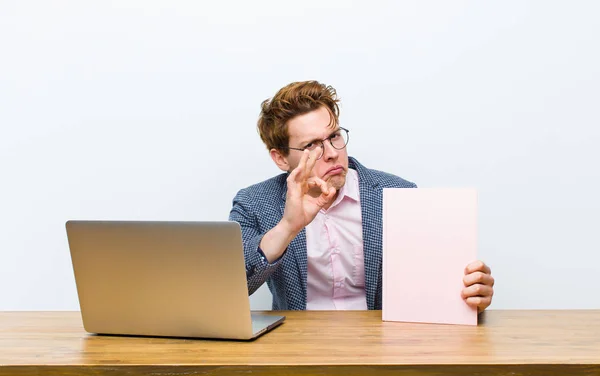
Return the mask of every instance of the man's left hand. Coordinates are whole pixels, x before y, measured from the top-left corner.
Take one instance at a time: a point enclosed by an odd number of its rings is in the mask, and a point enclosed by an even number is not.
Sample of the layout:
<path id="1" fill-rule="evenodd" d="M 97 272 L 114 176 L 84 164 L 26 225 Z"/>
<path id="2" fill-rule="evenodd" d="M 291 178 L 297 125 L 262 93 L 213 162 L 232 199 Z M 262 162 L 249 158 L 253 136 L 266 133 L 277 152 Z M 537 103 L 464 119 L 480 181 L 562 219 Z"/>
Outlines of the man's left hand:
<path id="1" fill-rule="evenodd" d="M 462 297 L 469 306 L 476 307 L 478 313 L 483 312 L 492 302 L 494 279 L 491 275 L 491 269 L 486 264 L 481 261 L 476 261 L 469 264 L 465 269 L 465 275 L 463 279 L 465 287 L 462 291 Z"/>

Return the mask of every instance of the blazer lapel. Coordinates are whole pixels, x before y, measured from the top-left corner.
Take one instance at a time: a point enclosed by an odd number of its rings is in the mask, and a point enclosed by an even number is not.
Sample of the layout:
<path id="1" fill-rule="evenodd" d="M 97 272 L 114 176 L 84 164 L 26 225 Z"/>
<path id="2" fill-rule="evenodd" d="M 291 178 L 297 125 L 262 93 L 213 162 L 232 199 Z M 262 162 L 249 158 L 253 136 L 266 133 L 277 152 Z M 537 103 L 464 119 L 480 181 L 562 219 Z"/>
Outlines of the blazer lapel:
<path id="1" fill-rule="evenodd" d="M 288 252 L 292 253 L 296 262 L 301 285 L 299 286 L 304 297 L 303 301 L 305 310 L 306 306 L 307 280 L 307 256 L 306 233 L 305 229 L 302 229 L 298 235 L 292 240 L 288 247 Z M 287 190 L 287 182 L 284 186 L 280 208 L 281 217 L 282 219 L 285 207 Z"/>
<path id="2" fill-rule="evenodd" d="M 372 179 L 367 169 L 351 158 L 350 165 L 357 170 L 359 177 L 359 185 L 361 209 L 362 221 L 363 245 L 365 272 L 365 289 L 368 309 L 374 309 L 375 305 L 375 299 L 378 287 L 380 267 L 382 260 L 382 193 L 380 189 L 376 189 L 379 184 Z"/>

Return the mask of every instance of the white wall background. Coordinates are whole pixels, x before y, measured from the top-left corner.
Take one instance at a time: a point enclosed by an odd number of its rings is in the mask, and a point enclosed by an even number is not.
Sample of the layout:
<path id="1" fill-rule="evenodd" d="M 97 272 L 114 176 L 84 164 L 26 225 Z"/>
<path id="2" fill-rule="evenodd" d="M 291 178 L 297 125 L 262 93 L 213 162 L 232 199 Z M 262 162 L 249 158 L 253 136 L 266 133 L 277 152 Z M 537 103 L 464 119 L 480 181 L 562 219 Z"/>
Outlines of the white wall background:
<path id="1" fill-rule="evenodd" d="M 267 1 L 0 1 L 0 310 L 50 310 L 79 309 L 64 227 L 66 219 L 226 220 L 236 190 L 278 173 L 254 130 L 260 103 L 290 81 L 317 79 L 336 87 L 342 100 L 341 122 L 352 131 L 349 152 L 368 166 L 394 173 L 425 187 L 470 186 L 480 190 L 480 257 L 491 265 L 497 280 L 494 308 L 600 308 L 600 198 L 600 114 L 600 3 L 593 1 L 311 1 L 293 2 Z M 270 308 L 269 291 L 264 287 L 251 298 L 254 309 Z"/>

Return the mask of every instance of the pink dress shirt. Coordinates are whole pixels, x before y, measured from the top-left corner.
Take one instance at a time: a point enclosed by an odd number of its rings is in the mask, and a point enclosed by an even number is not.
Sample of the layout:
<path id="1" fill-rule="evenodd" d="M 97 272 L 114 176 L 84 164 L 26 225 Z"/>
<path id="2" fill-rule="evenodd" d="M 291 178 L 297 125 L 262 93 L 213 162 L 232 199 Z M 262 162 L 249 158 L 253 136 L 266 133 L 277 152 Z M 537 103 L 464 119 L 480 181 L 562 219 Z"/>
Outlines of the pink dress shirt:
<path id="1" fill-rule="evenodd" d="M 366 310 L 365 278 L 361 211 L 357 171 L 348 168 L 345 184 L 340 190 L 337 198 L 327 210 L 322 209 L 315 218 L 306 228 L 307 256 L 308 264 L 307 287 L 307 310 Z"/>

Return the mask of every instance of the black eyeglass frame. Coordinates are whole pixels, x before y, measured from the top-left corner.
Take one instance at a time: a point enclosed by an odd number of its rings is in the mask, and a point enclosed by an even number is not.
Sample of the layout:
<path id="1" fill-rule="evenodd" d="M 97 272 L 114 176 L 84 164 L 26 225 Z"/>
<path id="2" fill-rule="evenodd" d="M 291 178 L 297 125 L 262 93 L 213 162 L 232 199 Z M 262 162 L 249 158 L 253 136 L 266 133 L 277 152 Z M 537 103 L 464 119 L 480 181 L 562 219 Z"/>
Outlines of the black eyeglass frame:
<path id="1" fill-rule="evenodd" d="M 333 148 L 337 150 L 343 150 L 347 145 L 349 141 L 349 130 L 343 127 L 339 127 L 336 131 L 326 138 L 321 140 L 315 140 L 310 142 L 312 143 L 316 142 L 321 143 L 321 153 L 317 160 L 323 157 L 325 147 L 324 142 L 328 140 Z M 340 130 L 342 130 L 346 132 L 346 141 L 343 147 L 339 148 L 333 145 L 333 141 L 331 139 L 332 135 L 333 135 Z M 307 149 L 305 146 L 305 148 L 283 147 L 279 147 L 279 149 L 286 150 L 294 150 L 303 151 Z"/>

